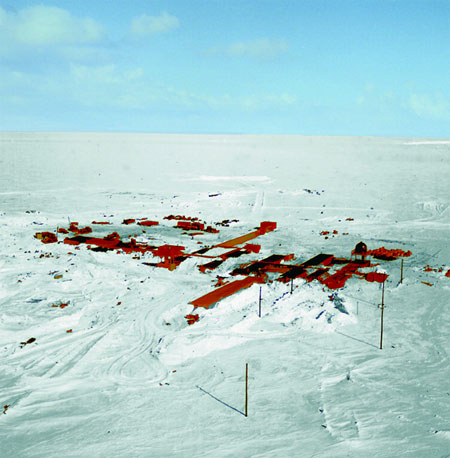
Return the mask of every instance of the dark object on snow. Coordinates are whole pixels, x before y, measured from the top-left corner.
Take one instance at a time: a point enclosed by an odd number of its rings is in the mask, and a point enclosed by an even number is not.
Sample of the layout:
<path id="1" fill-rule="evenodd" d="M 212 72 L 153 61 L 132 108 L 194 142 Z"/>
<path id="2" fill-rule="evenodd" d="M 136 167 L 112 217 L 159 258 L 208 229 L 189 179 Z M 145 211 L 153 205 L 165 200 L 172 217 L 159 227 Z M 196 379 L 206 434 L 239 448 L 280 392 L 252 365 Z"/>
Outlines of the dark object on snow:
<path id="1" fill-rule="evenodd" d="M 301 275 L 306 273 L 306 268 L 302 265 L 298 266 L 296 266 L 292 268 L 288 271 L 281 275 L 280 280 L 280 281 L 287 282 L 291 280 L 300 276 Z"/>
<path id="2" fill-rule="evenodd" d="M 23 348 L 25 345 L 33 343 L 36 341 L 36 338 L 32 337 L 33 338 L 27 339 L 29 340 L 25 342 L 21 342 L 21 347 L 19 348 Z"/>
<path id="3" fill-rule="evenodd" d="M 363 261 L 367 255 L 367 246 L 364 242 L 360 241 L 362 242 L 357 243 L 352 253 L 355 257 L 360 256 Z"/>
<path id="4" fill-rule="evenodd" d="M 320 265 L 329 266 L 327 265 L 333 264 L 334 258 L 334 256 L 329 254 L 320 253 L 312 258 L 302 263 L 302 266 L 306 267 Z"/>
<path id="5" fill-rule="evenodd" d="M 214 260 L 210 262 L 203 265 L 198 266 L 199 270 L 203 273 L 205 273 L 207 269 L 208 270 L 213 270 L 223 263 L 225 261 L 221 260 Z"/>
<path id="6" fill-rule="evenodd" d="M 98 246 L 100 247 L 91 248 L 91 251 L 100 252 L 105 252 L 110 251 L 110 249 L 105 247 L 102 247 Z"/>

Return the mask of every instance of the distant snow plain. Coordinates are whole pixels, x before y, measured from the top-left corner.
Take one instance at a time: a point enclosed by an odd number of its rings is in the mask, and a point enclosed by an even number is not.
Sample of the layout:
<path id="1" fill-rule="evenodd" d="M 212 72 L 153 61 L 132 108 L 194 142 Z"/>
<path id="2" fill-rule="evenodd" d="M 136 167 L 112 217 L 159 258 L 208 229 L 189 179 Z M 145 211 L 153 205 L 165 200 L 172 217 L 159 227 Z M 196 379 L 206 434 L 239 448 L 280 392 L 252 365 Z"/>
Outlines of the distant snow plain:
<path id="1" fill-rule="evenodd" d="M 450 278 L 444 276 L 450 265 L 450 140 L 390 138 L 223 135 L 170 135 L 0 132 L 0 455 L 6 458 L 59 457 L 450 457 Z M 258 318 L 258 284 L 219 303 L 213 308 L 199 311 L 200 321 L 188 327 L 184 316 L 193 311 L 188 302 L 211 290 L 217 274 L 226 276 L 237 261 L 228 261 L 208 275 L 198 271 L 199 260 L 186 260 L 174 272 L 144 265 L 129 255 L 72 249 L 64 244 L 44 245 L 33 237 L 35 232 L 67 227 L 71 220 L 87 226 L 93 220 L 109 220 L 113 225 L 94 229 L 103 235 L 116 229 L 123 237 L 137 233 L 138 240 L 185 245 L 190 250 L 249 232 L 262 221 L 277 221 L 278 229 L 255 240 L 262 253 L 240 258 L 239 263 L 271 255 L 293 253 L 299 262 L 322 252 L 345 257 L 361 239 L 370 247 L 411 249 L 413 255 L 405 260 L 404 282 L 400 285 L 400 261 L 380 262 L 378 269 L 389 273 L 385 294 L 384 348 L 380 351 L 380 285 L 353 278 L 338 293 L 346 313 L 335 308 L 321 284 L 296 279 L 292 295 L 288 285 L 273 282 L 262 286 L 262 318 Z M 187 238 L 162 217 L 171 214 L 195 215 L 210 224 L 227 219 L 239 219 L 219 233 Z M 121 225 L 123 218 L 156 218 L 161 225 L 146 230 Z M 245 363 L 249 366 L 249 416 L 243 416 Z M 326 239 L 319 232 L 334 230 L 339 233 Z M 64 310 L 50 305 L 69 301 Z M 36 341 L 20 348 L 32 336 Z M 426 264 L 437 270 L 424 272 Z"/>

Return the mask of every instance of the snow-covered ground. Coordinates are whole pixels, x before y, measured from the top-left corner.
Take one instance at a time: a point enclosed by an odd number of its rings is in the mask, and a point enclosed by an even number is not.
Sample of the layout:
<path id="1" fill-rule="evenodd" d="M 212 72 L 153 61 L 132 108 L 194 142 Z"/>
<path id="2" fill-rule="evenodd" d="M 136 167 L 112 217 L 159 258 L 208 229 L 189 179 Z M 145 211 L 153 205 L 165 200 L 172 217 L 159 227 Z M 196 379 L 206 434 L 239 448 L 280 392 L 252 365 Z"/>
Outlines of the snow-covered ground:
<path id="1" fill-rule="evenodd" d="M 450 278 L 444 275 L 450 268 L 450 140 L 275 136 L 212 136 L 121 134 L 1 133 L 0 142 L 0 457 L 450 457 L 450 309 Z M 273 254 L 293 254 L 299 263 L 321 252 L 347 258 L 361 239 L 372 249 L 383 246 L 413 251 L 405 261 L 404 281 L 400 285 L 400 261 L 380 262 L 379 268 L 389 273 L 385 294 L 383 350 L 379 350 L 381 291 L 379 285 L 352 277 L 338 293 L 343 305 L 337 309 L 320 283 L 296 280 L 292 296 L 288 285 L 277 282 L 262 285 L 262 317 L 258 317 L 259 284 L 226 299 L 208 310 L 199 309 L 200 321 L 189 327 L 184 317 L 194 309 L 188 302 L 213 289 L 217 275 L 226 276 L 236 265 Z M 203 274 L 195 267 L 205 262 L 190 258 L 173 271 L 142 264 L 154 261 L 150 253 L 134 260 L 133 255 L 95 252 L 62 244 L 42 244 L 33 234 L 69 226 L 69 219 L 86 226 L 93 220 L 111 220 L 111 226 L 91 226 L 100 237 L 114 231 L 153 244 L 181 244 L 190 251 L 250 232 L 262 221 L 277 221 L 277 229 L 251 242 L 261 244 L 261 252 L 226 261 L 215 271 Z M 195 215 L 209 224 L 227 219 L 238 219 L 218 233 L 188 237 L 162 217 L 171 214 Z M 149 228 L 120 224 L 124 218 L 143 218 L 161 221 L 159 226 Z M 249 416 L 244 416 L 245 363 L 249 368 Z M 326 239 L 320 231 L 338 231 Z M 437 270 L 425 273 L 426 264 Z"/>

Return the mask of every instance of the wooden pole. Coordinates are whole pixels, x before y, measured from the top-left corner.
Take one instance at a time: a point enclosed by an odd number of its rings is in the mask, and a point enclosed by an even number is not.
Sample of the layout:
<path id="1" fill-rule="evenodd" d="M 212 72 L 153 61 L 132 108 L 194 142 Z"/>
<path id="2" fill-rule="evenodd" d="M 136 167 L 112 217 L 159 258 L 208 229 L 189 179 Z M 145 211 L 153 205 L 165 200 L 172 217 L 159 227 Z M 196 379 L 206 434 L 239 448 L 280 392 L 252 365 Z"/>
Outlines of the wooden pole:
<path id="1" fill-rule="evenodd" d="M 383 323 L 384 305 L 384 292 L 385 282 L 383 282 L 382 287 L 382 293 L 381 312 L 381 323 L 380 342 L 380 350 L 382 349 L 383 337 Z"/>
<path id="2" fill-rule="evenodd" d="M 294 293 L 293 292 L 293 277 L 291 280 L 291 285 L 290 294 Z"/>
<path id="3" fill-rule="evenodd" d="M 248 363 L 246 363 L 246 369 L 245 388 L 245 415 L 247 418 L 248 414 Z"/>
<path id="4" fill-rule="evenodd" d="M 261 299 L 262 291 L 262 287 L 260 287 L 259 298 L 259 317 L 261 317 Z"/>
<path id="5" fill-rule="evenodd" d="M 402 257 L 401 262 L 401 272 L 400 283 L 402 283 L 403 279 L 403 265 L 404 261 Z"/>

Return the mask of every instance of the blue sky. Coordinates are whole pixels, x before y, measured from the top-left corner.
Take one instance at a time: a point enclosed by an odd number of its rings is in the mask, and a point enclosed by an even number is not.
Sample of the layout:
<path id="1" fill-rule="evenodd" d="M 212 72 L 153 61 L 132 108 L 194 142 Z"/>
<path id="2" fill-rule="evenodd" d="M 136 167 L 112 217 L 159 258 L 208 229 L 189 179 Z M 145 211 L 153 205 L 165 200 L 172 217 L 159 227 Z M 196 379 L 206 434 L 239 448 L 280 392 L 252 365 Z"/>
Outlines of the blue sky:
<path id="1" fill-rule="evenodd" d="M 450 137 L 450 0 L 310 0 L 188 0 L 168 1 L 148 0 L 42 1 L 0 0 L 0 130 L 51 131 L 91 131 L 340 135 L 365 135 L 411 137 Z"/>

